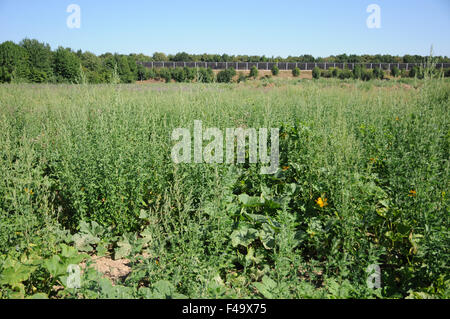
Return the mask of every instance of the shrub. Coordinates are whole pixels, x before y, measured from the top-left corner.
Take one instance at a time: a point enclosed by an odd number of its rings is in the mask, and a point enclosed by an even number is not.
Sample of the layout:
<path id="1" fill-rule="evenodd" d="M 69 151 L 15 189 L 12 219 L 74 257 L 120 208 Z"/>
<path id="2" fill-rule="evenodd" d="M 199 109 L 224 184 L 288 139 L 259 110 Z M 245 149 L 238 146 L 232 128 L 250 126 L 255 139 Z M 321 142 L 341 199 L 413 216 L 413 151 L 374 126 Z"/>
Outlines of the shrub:
<path id="1" fill-rule="evenodd" d="M 238 83 L 243 82 L 244 82 L 248 79 L 247 78 L 243 72 L 239 72 Z"/>
<path id="2" fill-rule="evenodd" d="M 357 66 L 356 64 L 353 70 L 353 78 L 356 79 L 362 79 L 363 73 L 363 69 L 361 65 L 357 64 Z"/>
<path id="3" fill-rule="evenodd" d="M 332 71 L 330 70 L 321 70 L 321 72 L 320 76 L 326 78 L 331 78 L 332 76 Z"/>
<path id="4" fill-rule="evenodd" d="M 315 79 L 319 79 L 321 74 L 321 70 L 317 67 L 314 67 L 312 71 L 312 77 Z"/>
<path id="5" fill-rule="evenodd" d="M 384 71 L 378 67 L 375 67 L 373 70 L 373 75 L 375 79 L 383 79 L 384 77 Z"/>
<path id="6" fill-rule="evenodd" d="M 400 70 L 397 66 L 393 66 L 390 72 L 391 76 L 396 77 L 398 77 L 400 74 Z"/>
<path id="7" fill-rule="evenodd" d="M 409 77 L 409 74 L 407 70 L 403 69 L 401 70 L 400 71 L 400 77 L 405 78 Z"/>
<path id="8" fill-rule="evenodd" d="M 236 72 L 234 68 L 228 68 L 228 69 L 220 71 L 217 75 L 217 82 L 222 83 L 228 83 L 232 81 L 232 79 L 236 74 Z"/>
<path id="9" fill-rule="evenodd" d="M 340 72 L 340 69 L 338 68 L 334 68 L 330 69 L 331 71 L 332 78 L 333 77 L 338 77 Z"/>
<path id="10" fill-rule="evenodd" d="M 167 68 L 161 68 L 159 71 L 159 77 L 165 80 L 166 84 L 167 83 L 171 81 L 171 71 Z"/>
<path id="11" fill-rule="evenodd" d="M 413 66 L 409 72 L 409 77 L 413 77 L 411 78 L 417 77 L 419 79 L 423 79 L 424 75 L 424 72 L 422 68 L 418 66 Z"/>
<path id="12" fill-rule="evenodd" d="M 345 69 L 341 71 L 338 74 L 339 79 L 347 79 L 352 78 L 353 74 L 349 69 Z"/>
<path id="13" fill-rule="evenodd" d="M 186 81 L 186 74 L 184 69 L 180 67 L 176 67 L 176 68 L 171 69 L 171 77 L 177 82 L 182 82 Z"/>
<path id="14" fill-rule="evenodd" d="M 445 70 L 444 68 L 444 77 L 450 77 L 450 68 L 446 68 Z"/>
<path id="15" fill-rule="evenodd" d="M 272 75 L 277 76 L 279 73 L 279 69 L 277 65 L 275 64 L 274 64 L 271 69 Z"/>
<path id="16" fill-rule="evenodd" d="M 152 69 L 147 69 L 146 71 L 145 78 L 148 79 L 156 79 L 158 78 L 158 74 L 156 69 L 154 68 L 150 68 Z"/>
<path id="17" fill-rule="evenodd" d="M 196 69 L 196 80 L 197 82 L 206 83 L 210 83 L 214 81 L 214 74 L 211 68 L 205 68 L 201 67 Z"/>
<path id="18" fill-rule="evenodd" d="M 249 76 L 255 78 L 258 76 L 258 68 L 257 70 L 256 66 L 252 66 L 250 70 L 250 72 Z"/>
<path id="19" fill-rule="evenodd" d="M 374 77 L 373 70 L 362 69 L 361 79 L 364 81 L 368 81 L 373 79 Z"/>
<path id="20" fill-rule="evenodd" d="M 186 78 L 185 80 L 190 82 L 195 80 L 196 76 L 196 69 L 194 68 L 184 67 L 184 71 Z"/>
<path id="21" fill-rule="evenodd" d="M 297 67 L 296 67 L 292 70 L 292 74 L 295 78 L 296 77 L 300 76 L 300 69 Z"/>

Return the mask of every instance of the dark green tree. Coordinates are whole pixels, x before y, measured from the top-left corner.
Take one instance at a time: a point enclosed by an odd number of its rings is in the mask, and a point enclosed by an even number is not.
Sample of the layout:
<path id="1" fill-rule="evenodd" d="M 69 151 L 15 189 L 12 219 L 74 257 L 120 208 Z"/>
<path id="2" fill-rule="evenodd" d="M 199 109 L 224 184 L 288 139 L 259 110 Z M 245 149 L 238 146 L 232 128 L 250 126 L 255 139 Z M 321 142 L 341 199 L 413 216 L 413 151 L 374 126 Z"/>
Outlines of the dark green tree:
<path id="1" fill-rule="evenodd" d="M 25 49 L 11 41 L 6 41 L 0 45 L 0 82 L 10 82 L 14 80 L 22 79 L 26 80 L 29 74 L 29 70 L 27 62 L 27 54 Z"/>
<path id="2" fill-rule="evenodd" d="M 74 83 L 77 81 L 80 74 L 80 66 L 81 62 L 76 54 L 68 48 L 58 47 L 53 56 L 53 72 L 56 78 L 57 82 L 69 82 Z"/>
<path id="3" fill-rule="evenodd" d="M 314 67 L 312 71 L 312 77 L 315 79 L 319 79 L 321 74 L 321 72 L 319 68 L 318 67 Z"/>
<path id="4" fill-rule="evenodd" d="M 28 67 L 30 71 L 29 74 L 29 80 L 33 82 L 45 82 L 51 80 L 53 75 L 52 68 L 52 54 L 50 46 L 48 44 L 42 43 L 34 39 L 23 39 L 19 45 L 25 49 L 27 53 Z"/>

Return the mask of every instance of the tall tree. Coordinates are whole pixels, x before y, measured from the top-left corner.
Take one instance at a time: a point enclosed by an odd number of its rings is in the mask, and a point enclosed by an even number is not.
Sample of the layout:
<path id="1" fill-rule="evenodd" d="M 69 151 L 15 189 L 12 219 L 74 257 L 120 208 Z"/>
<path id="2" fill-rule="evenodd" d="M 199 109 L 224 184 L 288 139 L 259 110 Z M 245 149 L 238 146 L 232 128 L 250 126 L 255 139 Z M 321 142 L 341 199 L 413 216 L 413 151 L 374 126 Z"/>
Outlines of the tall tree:
<path id="1" fill-rule="evenodd" d="M 30 71 L 29 76 L 29 80 L 33 82 L 44 82 L 50 80 L 52 76 L 52 54 L 50 46 L 48 44 L 42 43 L 35 39 L 23 39 L 19 45 L 25 49 L 27 53 L 28 64 Z"/>

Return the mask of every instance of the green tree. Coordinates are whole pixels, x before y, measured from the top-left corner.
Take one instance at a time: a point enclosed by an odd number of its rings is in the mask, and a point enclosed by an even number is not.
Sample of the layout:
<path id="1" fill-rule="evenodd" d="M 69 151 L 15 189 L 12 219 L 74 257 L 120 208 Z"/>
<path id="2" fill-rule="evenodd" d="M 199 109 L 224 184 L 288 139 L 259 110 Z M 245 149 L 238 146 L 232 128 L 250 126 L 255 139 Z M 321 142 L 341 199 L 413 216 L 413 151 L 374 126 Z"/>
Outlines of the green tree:
<path id="1" fill-rule="evenodd" d="M 321 74 L 321 72 L 319 68 L 318 67 L 314 67 L 312 71 L 312 77 L 315 79 L 319 79 Z"/>
<path id="2" fill-rule="evenodd" d="M 400 75 L 400 71 L 398 67 L 397 66 L 393 66 L 391 70 L 391 72 L 390 72 L 393 77 L 398 77 Z"/>
<path id="3" fill-rule="evenodd" d="M 29 80 L 33 82 L 43 82 L 47 81 L 51 79 L 53 75 L 52 68 L 52 54 L 50 46 L 47 44 L 41 43 L 34 39 L 23 39 L 19 45 L 25 49 L 27 53 L 28 66 L 30 71 L 29 74 Z"/>
<path id="4" fill-rule="evenodd" d="M 275 76 L 279 74 L 279 69 L 277 65 L 275 64 L 274 64 L 271 69 L 272 74 Z"/>
<path id="5" fill-rule="evenodd" d="M 258 68 L 257 70 L 256 66 L 252 66 L 250 70 L 250 72 L 249 76 L 255 78 L 258 76 Z"/>
<path id="6" fill-rule="evenodd" d="M 228 68 L 228 69 L 220 71 L 217 75 L 217 82 L 222 83 L 228 83 L 232 81 L 232 79 L 236 74 L 236 72 L 234 68 Z"/>
<path id="7" fill-rule="evenodd" d="M 25 49 L 18 45 L 10 41 L 5 41 L 0 46 L 0 82 L 10 82 L 19 79 L 28 79 L 29 71 L 27 61 L 27 54 Z"/>
<path id="8" fill-rule="evenodd" d="M 300 69 L 297 67 L 296 67 L 292 70 L 292 74 L 295 78 L 296 77 L 300 76 Z"/>
<path id="9" fill-rule="evenodd" d="M 53 72 L 58 82 L 76 82 L 80 74 L 80 61 L 77 55 L 68 48 L 58 47 L 53 56 Z"/>
<path id="10" fill-rule="evenodd" d="M 361 65 L 358 64 L 354 66 L 353 71 L 353 78 L 356 79 L 360 79 L 362 78 L 363 70 Z"/>

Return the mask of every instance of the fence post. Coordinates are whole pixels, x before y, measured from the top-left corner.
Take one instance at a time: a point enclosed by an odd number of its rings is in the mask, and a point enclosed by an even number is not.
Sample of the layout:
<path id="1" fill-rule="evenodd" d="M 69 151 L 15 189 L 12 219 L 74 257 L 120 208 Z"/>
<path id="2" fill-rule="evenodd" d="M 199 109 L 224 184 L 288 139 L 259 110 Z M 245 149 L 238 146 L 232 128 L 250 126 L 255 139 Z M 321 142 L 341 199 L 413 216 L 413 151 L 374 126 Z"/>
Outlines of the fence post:
<path id="1" fill-rule="evenodd" d="M 410 63 L 406 63 L 406 69 L 408 72 L 408 64 Z"/>
<path id="2" fill-rule="evenodd" d="M 248 62 L 246 62 L 246 70 L 248 70 Z"/>

